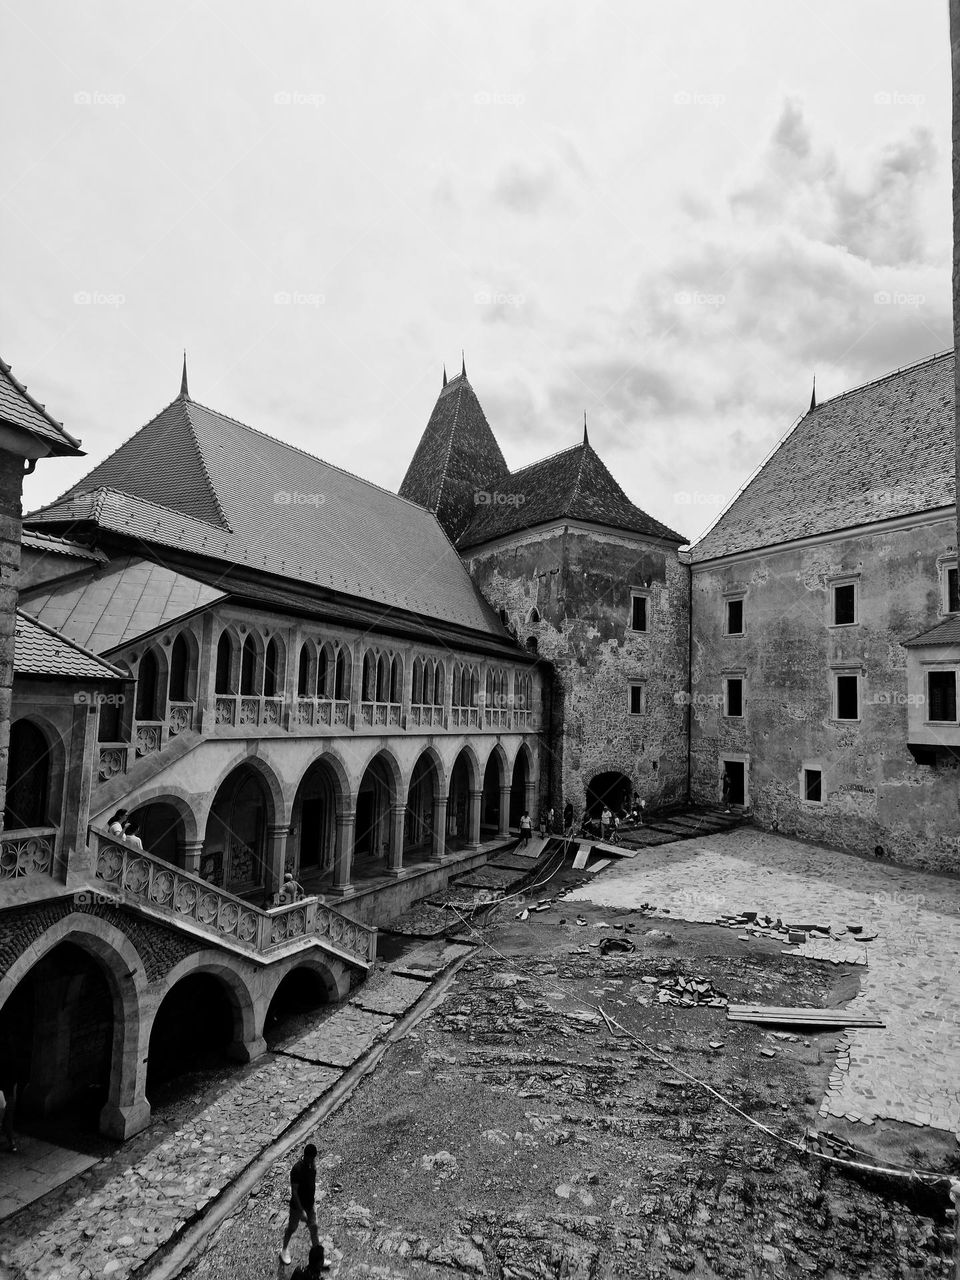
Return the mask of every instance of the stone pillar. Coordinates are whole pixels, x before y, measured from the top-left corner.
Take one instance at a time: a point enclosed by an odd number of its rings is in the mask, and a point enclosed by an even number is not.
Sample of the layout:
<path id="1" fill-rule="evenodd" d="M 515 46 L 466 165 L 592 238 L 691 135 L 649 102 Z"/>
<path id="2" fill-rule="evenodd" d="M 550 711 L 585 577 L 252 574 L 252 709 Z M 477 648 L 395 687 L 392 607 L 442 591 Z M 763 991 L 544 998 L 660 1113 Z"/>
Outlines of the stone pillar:
<path id="1" fill-rule="evenodd" d="M 499 788 L 500 800 L 498 834 L 501 838 L 509 836 L 510 830 L 509 823 L 511 792 L 511 787 L 508 785 Z"/>
<path id="2" fill-rule="evenodd" d="M 429 860 L 433 862 L 443 862 L 446 851 L 446 833 L 448 798 L 446 794 L 435 793 L 433 804 L 433 823 L 432 846 Z"/>
<path id="3" fill-rule="evenodd" d="M 471 789 L 468 794 L 467 827 L 467 848 L 477 848 L 480 844 L 480 828 L 482 791 Z"/>
<path id="4" fill-rule="evenodd" d="M 265 863 L 265 888 L 269 902 L 279 892 L 283 882 L 286 843 L 291 827 L 284 825 L 269 825 L 267 829 L 267 849 Z"/>
<path id="5" fill-rule="evenodd" d="M 125 1141 L 141 1131 L 148 1125 L 151 1117 L 151 1106 L 145 1095 L 127 1105 L 116 1104 L 108 1102 L 101 1110 L 98 1124 L 100 1133 L 115 1140 Z"/>
<path id="6" fill-rule="evenodd" d="M 539 816 L 537 802 L 537 784 L 533 781 L 529 781 L 525 784 L 524 795 L 524 805 L 529 814 L 535 829 Z"/>
<path id="7" fill-rule="evenodd" d="M 195 875 L 199 875 L 200 871 L 203 843 L 203 840 L 181 842 L 179 849 L 182 869 Z"/>
<path id="8" fill-rule="evenodd" d="M 355 808 L 336 812 L 336 843 L 333 884 L 330 892 L 337 895 L 347 893 L 351 886 L 351 875 L 355 834 L 355 823 L 356 815 Z"/>
<path id="9" fill-rule="evenodd" d="M 402 875 L 404 830 L 406 811 L 406 805 L 402 803 L 395 803 L 390 806 L 390 831 L 387 867 L 387 874 L 396 877 Z"/>

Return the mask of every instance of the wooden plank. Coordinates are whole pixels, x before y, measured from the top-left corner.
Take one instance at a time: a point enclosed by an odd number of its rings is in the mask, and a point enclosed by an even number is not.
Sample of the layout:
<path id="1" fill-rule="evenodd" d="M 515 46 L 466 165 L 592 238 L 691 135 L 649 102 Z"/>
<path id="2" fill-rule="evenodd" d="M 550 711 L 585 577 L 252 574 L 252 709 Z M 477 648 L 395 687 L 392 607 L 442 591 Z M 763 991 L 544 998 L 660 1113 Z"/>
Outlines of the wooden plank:
<path id="1" fill-rule="evenodd" d="M 593 843 L 593 848 L 608 854 L 623 858 L 632 858 L 637 856 L 638 850 L 630 849 L 620 845 L 614 845 L 600 841 Z"/>
<path id="2" fill-rule="evenodd" d="M 803 1025 L 884 1027 L 885 1023 L 874 1016 L 836 1009 L 802 1008 L 741 1005 L 728 1005 L 727 1018 L 731 1021 Z"/>
<path id="3" fill-rule="evenodd" d="M 585 867 L 593 846 L 586 842 L 578 844 L 577 852 L 573 862 L 573 868 L 579 870 Z"/>
<path id="4" fill-rule="evenodd" d="M 612 864 L 610 859 L 602 859 L 591 866 L 587 868 L 589 874 L 594 874 Z"/>

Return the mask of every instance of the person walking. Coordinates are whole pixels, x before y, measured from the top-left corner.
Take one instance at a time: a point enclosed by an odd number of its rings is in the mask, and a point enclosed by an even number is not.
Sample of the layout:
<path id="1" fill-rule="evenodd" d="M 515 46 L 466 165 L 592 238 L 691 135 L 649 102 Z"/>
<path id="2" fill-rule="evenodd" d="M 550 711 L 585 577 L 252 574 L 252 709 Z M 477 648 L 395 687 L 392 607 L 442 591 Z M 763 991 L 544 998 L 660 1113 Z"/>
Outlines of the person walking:
<path id="1" fill-rule="evenodd" d="M 312 1143 L 305 1146 L 302 1157 L 293 1165 L 290 1175 L 291 1191 L 289 1205 L 289 1216 L 279 1260 L 288 1265 L 291 1261 L 289 1249 L 290 1242 L 299 1225 L 303 1223 L 307 1225 L 314 1248 L 320 1247 L 315 1207 L 316 1189 L 316 1167 L 317 1147 Z"/>
<path id="2" fill-rule="evenodd" d="M 609 807 L 605 803 L 601 815 L 601 836 L 603 840 L 607 840 L 613 823 L 613 816 Z"/>
<path id="3" fill-rule="evenodd" d="M 731 779 L 728 771 L 724 767 L 721 780 L 722 788 L 722 801 L 725 813 L 731 813 L 730 803 L 731 785 Z"/>
<path id="4" fill-rule="evenodd" d="M 563 811 L 563 825 L 565 833 L 570 833 L 574 819 L 574 809 L 572 803 L 568 800 L 565 804 Z"/>
<path id="5" fill-rule="evenodd" d="M 311 1280 L 330 1270 L 331 1264 L 325 1260 L 325 1253 L 322 1245 L 311 1246 L 307 1265 L 297 1267 L 291 1276 L 291 1280 Z"/>
<path id="6" fill-rule="evenodd" d="M 528 811 L 524 810 L 521 816 L 519 826 L 521 842 L 524 848 L 528 845 L 532 832 L 532 822 Z"/>

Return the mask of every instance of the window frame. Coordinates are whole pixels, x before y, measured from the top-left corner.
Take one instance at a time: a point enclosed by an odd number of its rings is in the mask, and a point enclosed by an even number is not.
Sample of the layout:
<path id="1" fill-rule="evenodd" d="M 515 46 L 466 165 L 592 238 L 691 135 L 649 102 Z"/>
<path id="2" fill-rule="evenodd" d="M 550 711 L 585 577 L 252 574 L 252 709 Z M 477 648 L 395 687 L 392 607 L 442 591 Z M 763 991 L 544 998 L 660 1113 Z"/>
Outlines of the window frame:
<path id="1" fill-rule="evenodd" d="M 811 762 L 801 764 L 800 775 L 800 804 L 822 807 L 825 803 L 824 796 L 824 783 L 823 779 L 824 771 L 821 762 Z M 820 799 L 812 799 L 808 793 L 808 780 L 806 776 L 811 773 L 816 773 L 819 777 Z"/>
<path id="2" fill-rule="evenodd" d="M 627 630 L 635 634 L 649 634 L 651 629 L 652 603 L 652 598 L 650 590 L 639 588 L 631 588 L 630 597 L 630 613 Z M 640 628 L 634 626 L 635 604 L 638 600 L 644 600 L 644 626 Z"/>
<path id="3" fill-rule="evenodd" d="M 858 575 L 848 575 L 829 580 L 830 594 L 830 620 L 829 625 L 831 629 L 836 629 L 860 626 L 860 583 Z M 836 595 L 837 589 L 853 587 L 853 619 L 849 622 L 840 622 L 836 621 L 837 613 L 837 604 Z"/>
<path id="4" fill-rule="evenodd" d="M 924 723 L 932 727 L 960 726 L 960 699 L 957 694 L 960 690 L 960 679 L 957 665 L 949 663 L 933 663 L 923 669 L 924 685 L 924 696 L 926 700 L 924 710 Z M 930 693 L 929 679 L 932 674 L 952 674 L 954 679 L 954 693 L 955 715 L 954 720 L 944 719 L 933 720 L 929 717 L 932 704 Z"/>
<path id="5" fill-rule="evenodd" d="M 734 593 L 724 596 L 723 633 L 725 637 L 741 638 L 745 633 L 745 593 Z M 730 631 L 730 605 L 740 603 L 740 631 Z"/>
<path id="6" fill-rule="evenodd" d="M 723 674 L 723 717 L 729 719 L 736 719 L 741 720 L 745 718 L 745 675 L 739 672 Z M 736 681 L 740 687 L 740 710 L 738 714 L 730 712 L 729 689 L 731 681 Z"/>
<path id="7" fill-rule="evenodd" d="M 958 562 L 956 558 L 950 558 L 941 562 L 939 567 L 940 589 L 940 615 L 946 617 L 952 617 L 960 612 L 960 571 L 958 571 Z M 956 609 L 950 609 L 950 594 L 949 581 L 951 573 L 957 576 L 958 597 Z"/>
<path id="8" fill-rule="evenodd" d="M 636 718 L 646 715 L 647 704 L 646 679 L 629 679 L 627 687 L 627 715 Z M 633 708 L 633 695 L 635 690 L 640 692 L 641 707 L 636 712 Z"/>
<path id="9" fill-rule="evenodd" d="M 858 724 L 862 722 L 863 714 L 862 669 L 852 669 L 834 668 L 831 673 L 832 679 L 832 691 L 831 719 L 837 724 Z M 840 717 L 839 712 L 839 683 L 840 679 L 852 679 L 856 680 L 857 713 L 856 717 Z"/>

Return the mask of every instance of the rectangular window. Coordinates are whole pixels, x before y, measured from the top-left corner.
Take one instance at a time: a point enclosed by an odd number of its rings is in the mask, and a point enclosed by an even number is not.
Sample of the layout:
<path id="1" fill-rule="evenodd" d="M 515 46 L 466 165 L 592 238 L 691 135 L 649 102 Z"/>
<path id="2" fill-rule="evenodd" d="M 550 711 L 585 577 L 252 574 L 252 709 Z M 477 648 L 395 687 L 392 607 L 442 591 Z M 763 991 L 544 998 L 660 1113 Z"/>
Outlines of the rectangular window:
<path id="1" fill-rule="evenodd" d="M 856 613 L 856 583 L 849 583 L 837 584 L 833 586 L 833 625 L 839 626 L 855 624 L 857 620 Z"/>
<path id="2" fill-rule="evenodd" d="M 835 680 L 835 719 L 841 720 L 855 721 L 860 719 L 859 706 L 859 675 L 836 675 Z"/>
<path id="3" fill-rule="evenodd" d="M 743 717 L 743 680 L 739 677 L 730 677 L 725 679 L 725 715 L 729 717 Z"/>
<path id="4" fill-rule="evenodd" d="M 726 600 L 726 635 L 743 635 L 743 597 Z"/>
<path id="5" fill-rule="evenodd" d="M 803 799 L 809 802 L 822 803 L 822 774 L 820 769 L 803 769 Z"/>
<path id="6" fill-rule="evenodd" d="M 943 577 L 944 593 L 943 611 L 947 613 L 955 613 L 960 612 L 960 585 L 958 585 L 958 567 L 949 567 L 944 568 Z"/>
<path id="7" fill-rule="evenodd" d="M 957 723 L 956 671 L 930 671 L 927 677 L 928 691 L 928 720 L 932 722 Z"/>
<path id="8" fill-rule="evenodd" d="M 640 715 L 644 713 L 645 709 L 645 684 L 641 682 L 637 683 L 631 683 L 629 687 L 629 711 L 631 715 Z"/>
<path id="9" fill-rule="evenodd" d="M 631 629 L 640 632 L 646 632 L 648 628 L 648 598 L 644 595 L 633 593 L 631 599 Z"/>

